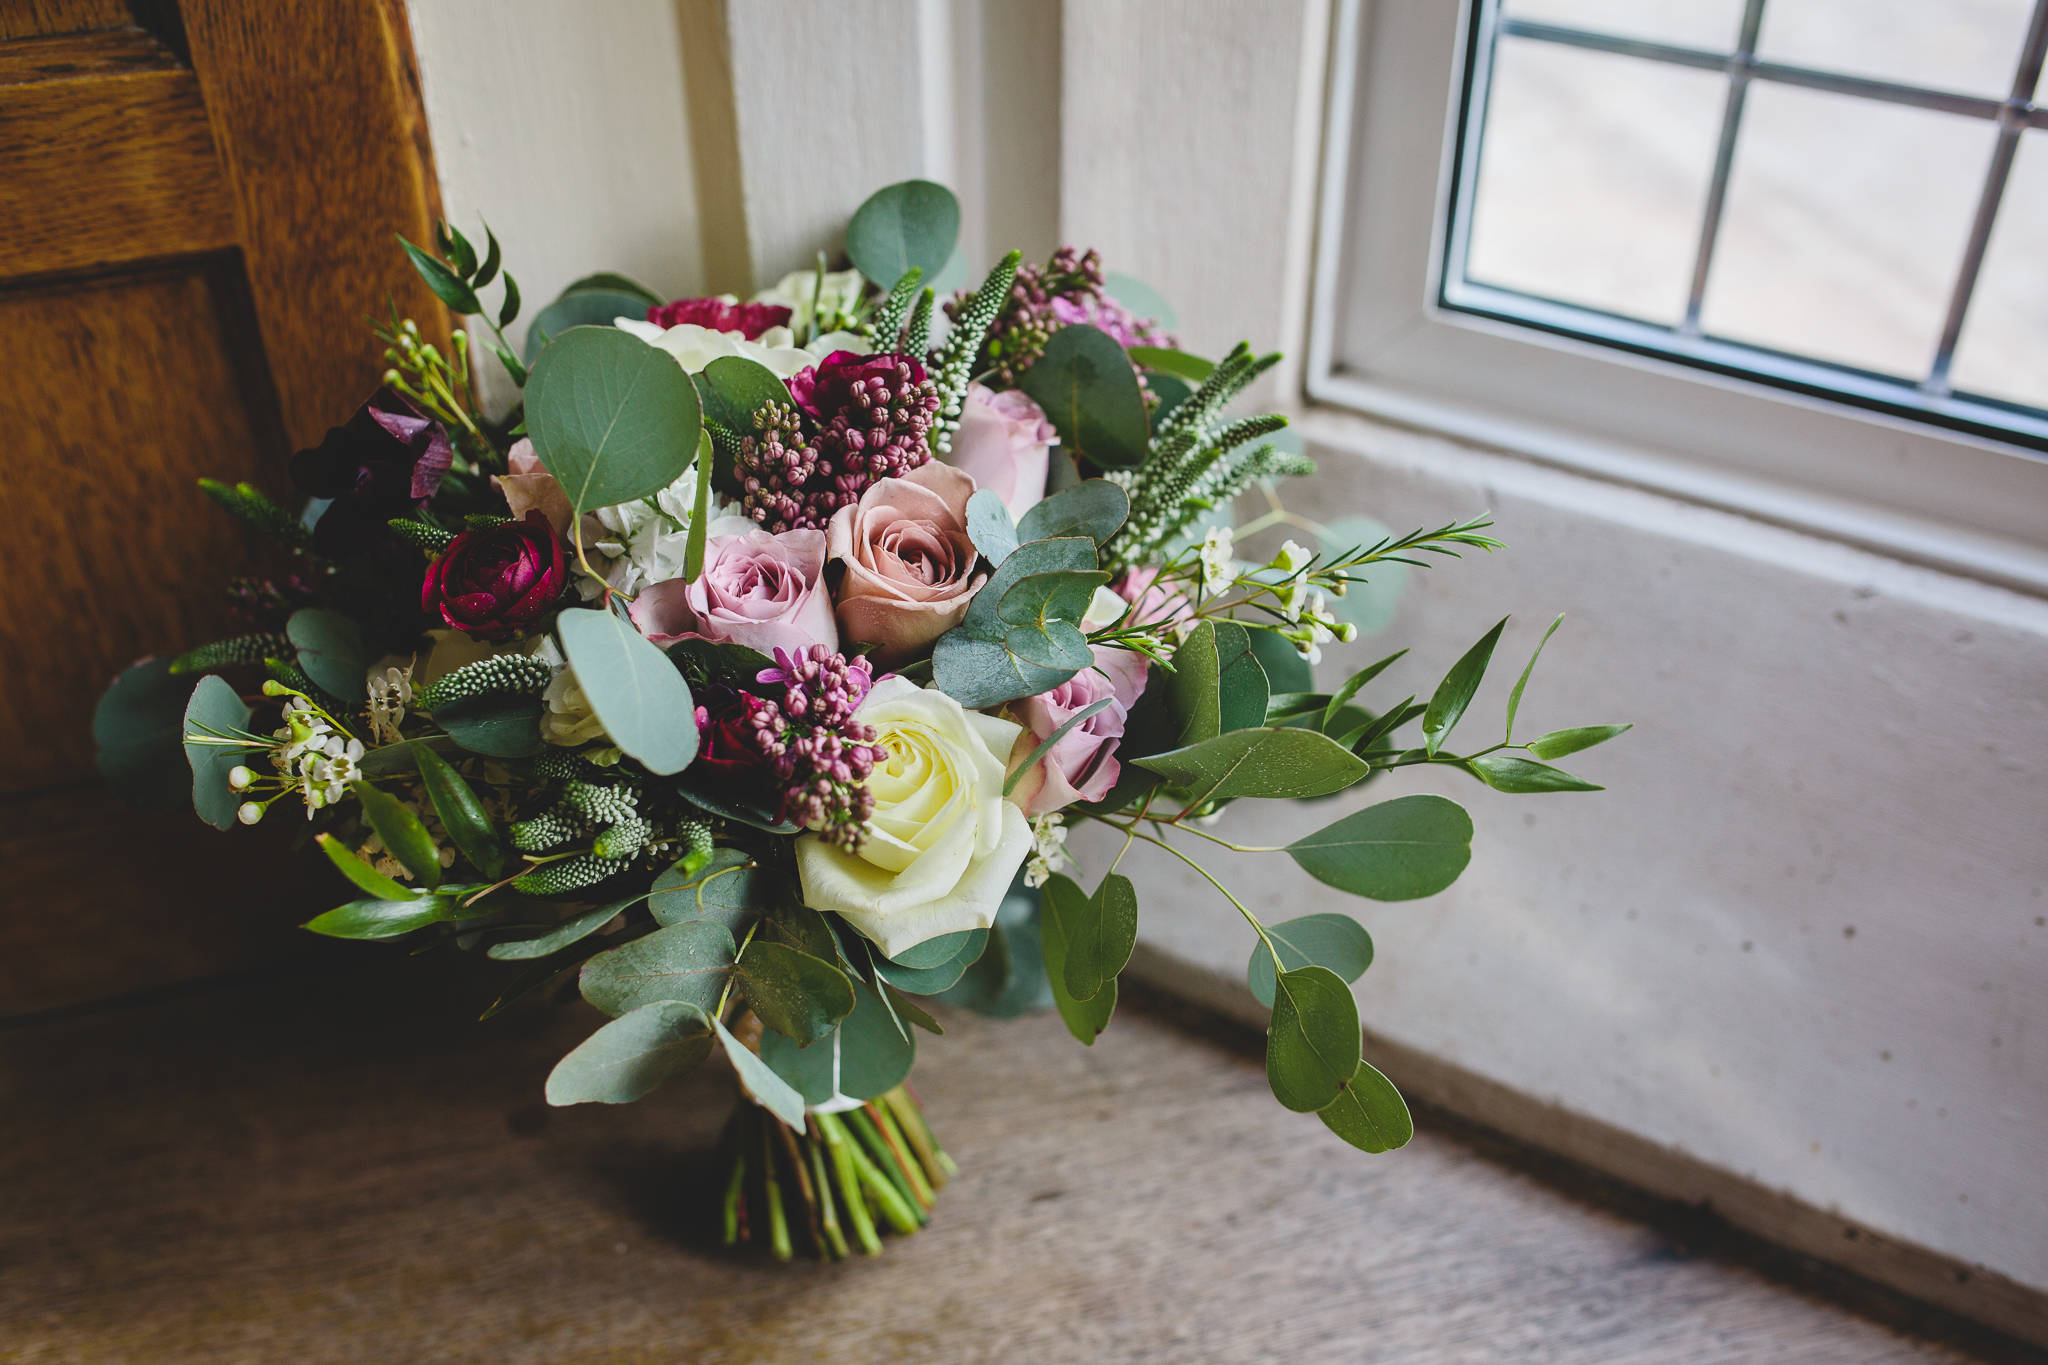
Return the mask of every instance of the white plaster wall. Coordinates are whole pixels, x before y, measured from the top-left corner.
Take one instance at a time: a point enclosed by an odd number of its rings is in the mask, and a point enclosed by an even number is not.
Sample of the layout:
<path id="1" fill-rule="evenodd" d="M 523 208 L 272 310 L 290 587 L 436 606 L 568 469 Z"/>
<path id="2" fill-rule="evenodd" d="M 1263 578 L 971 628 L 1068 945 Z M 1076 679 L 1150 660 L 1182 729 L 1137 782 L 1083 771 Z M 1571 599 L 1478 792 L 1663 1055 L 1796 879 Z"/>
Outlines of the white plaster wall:
<path id="1" fill-rule="evenodd" d="M 1343 444 L 1313 443 L 1324 472 L 1290 502 L 1371 514 L 1402 529 L 1492 509 L 1509 550 L 1416 574 L 1389 631 L 1325 658 L 1325 685 L 1403 644 L 1415 648 L 1370 689 L 1382 704 L 1431 689 L 1447 667 L 1504 612 L 1516 613 L 1454 748 L 1496 741 L 1507 691 L 1553 614 L 1569 612 L 1523 699 L 1518 736 L 1579 724 L 1634 721 L 1636 730 L 1560 765 L 1611 788 L 1603 793 L 1504 797 L 1456 774 L 1394 775 L 1327 803 L 1238 803 L 1215 832 L 1244 845 L 1282 844 L 1359 806 L 1414 791 L 1438 791 L 1468 806 L 1476 825 L 1473 864 L 1453 889 L 1429 901 L 1377 906 L 1322 887 L 1283 859 L 1189 850 L 1273 920 L 1330 909 L 1355 914 L 1374 934 L 1379 956 L 1357 989 L 1367 1029 L 1918 1244 L 2048 1287 L 2048 1186 L 2040 1165 L 2048 1098 L 2048 603 L 1736 517 L 1352 419 L 1322 422 Z M 1140 845 L 1123 864 L 1139 880 L 1144 942 L 1189 967 L 1241 979 L 1253 938 L 1234 910 L 1170 858 Z M 1115 837 L 1098 828 L 1073 841 L 1099 872 Z"/>
<path id="2" fill-rule="evenodd" d="M 1304 70 L 1304 41 L 1326 7 L 1297 0 L 1268 0 L 1254 7 L 1226 0 L 1066 0 L 1063 35 L 1060 221 L 1062 240 L 1099 249 L 1109 269 L 1136 276 L 1163 294 L 1178 310 L 1182 343 L 1211 357 L 1246 339 L 1260 352 L 1282 347 L 1291 275 L 1304 254 L 1306 214 L 1297 215 L 1298 155 L 1312 166 L 1312 150 L 1296 139 L 1305 82 L 1312 110 L 1320 87 L 1320 70 Z"/>
<path id="3" fill-rule="evenodd" d="M 684 96 L 682 39 L 675 0 L 615 0 L 568 5 L 555 0 L 412 0 L 409 9 L 446 217 L 481 245 L 483 220 L 495 231 L 525 300 L 521 319 L 507 332 L 516 347 L 523 343 L 527 322 L 571 281 L 602 269 L 622 272 L 673 298 L 702 293 L 704 280 L 698 205 Z M 488 382 L 503 378 L 493 364 L 481 371 Z M 509 401 L 509 386 L 497 382 L 491 391 Z M 494 308 L 499 296 L 492 286 L 485 297 Z"/>

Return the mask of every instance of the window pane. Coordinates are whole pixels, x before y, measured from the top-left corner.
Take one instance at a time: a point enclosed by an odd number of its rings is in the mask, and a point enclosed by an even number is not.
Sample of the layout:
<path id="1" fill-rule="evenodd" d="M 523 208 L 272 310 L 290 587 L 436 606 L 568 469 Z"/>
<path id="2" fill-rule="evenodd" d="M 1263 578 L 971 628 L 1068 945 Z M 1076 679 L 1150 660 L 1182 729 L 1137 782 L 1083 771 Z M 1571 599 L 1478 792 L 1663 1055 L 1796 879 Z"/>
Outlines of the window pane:
<path id="1" fill-rule="evenodd" d="M 1762 59 L 1958 92 L 2003 97 L 2010 91 L 2027 27 L 2032 0 L 1768 0 L 1759 37 L 1758 54 Z"/>
<path id="2" fill-rule="evenodd" d="M 1501 11 L 1511 17 L 1678 45 L 1725 52 L 1733 49 L 1738 40 L 1743 0 L 1506 0 Z"/>
<path id="3" fill-rule="evenodd" d="M 1718 243 L 1704 301 L 1702 328 L 1710 334 L 1915 379 L 1924 375 L 1932 358 L 1996 133 L 1991 122 L 1758 82 L 1749 89 Z"/>
<path id="4" fill-rule="evenodd" d="M 1531 41 L 1504 38 L 1498 46 L 1487 114 L 1467 273 L 1472 280 L 1657 322 L 1674 323 L 1683 315 L 1725 96 L 1725 77 L 1715 73 Z"/>
<path id="5" fill-rule="evenodd" d="M 1960 390 L 2048 408 L 2048 252 L 2043 251 L 2043 225 L 2048 223 L 2048 133 L 2024 133 L 1993 231 L 1986 259 L 1970 304 L 1951 373 L 1953 387 Z"/>

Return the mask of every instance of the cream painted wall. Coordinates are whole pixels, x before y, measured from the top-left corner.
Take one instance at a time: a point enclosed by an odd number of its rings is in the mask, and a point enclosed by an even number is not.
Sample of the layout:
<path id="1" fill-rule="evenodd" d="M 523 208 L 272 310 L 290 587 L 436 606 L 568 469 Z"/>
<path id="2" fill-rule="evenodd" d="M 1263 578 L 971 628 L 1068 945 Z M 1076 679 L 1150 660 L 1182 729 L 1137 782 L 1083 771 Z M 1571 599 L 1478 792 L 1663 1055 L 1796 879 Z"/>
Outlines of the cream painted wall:
<path id="1" fill-rule="evenodd" d="M 1384 1036 L 1906 1240 L 2048 1287 L 2048 1191 L 2037 1156 L 2048 1121 L 2048 839 L 2048 604 L 1721 513 L 1366 423 L 1320 419 L 1325 476 L 1297 499 L 1409 526 L 1492 507 L 1511 550 L 1423 576 L 1385 638 L 1417 646 L 1397 680 L 1421 689 L 1501 612 L 1518 613 L 1501 657 L 1515 668 L 1549 614 L 1570 612 L 1524 704 L 1530 726 L 1626 718 L 1639 730 L 1573 761 L 1610 793 L 1514 799 L 1455 784 L 1480 826 L 1474 867 L 1451 893 L 1419 905 L 1369 906 L 1255 866 L 1233 876 L 1277 916 L 1350 908 L 1376 932 L 1382 957 L 1359 987 L 1367 1025 Z M 1010 87 L 1060 93 L 1060 143 L 1004 162 L 1059 167 L 1059 229 L 1175 299 L 1191 346 L 1297 344 L 1323 8 L 1312 0 L 1261 4 L 1257 23 L 1223 0 L 1065 0 L 1059 73 Z M 536 301 L 587 269 L 618 267 L 679 294 L 700 286 L 697 172 L 685 111 L 683 35 L 714 5 L 623 0 L 574 8 L 527 0 L 413 0 L 414 23 L 448 208 L 461 222 L 487 212 Z M 867 0 L 863 22 L 831 20 L 810 0 L 732 6 L 731 79 L 749 258 L 764 275 L 809 258 L 871 187 L 949 157 L 988 156 L 986 138 L 928 139 L 918 121 L 938 102 L 888 61 L 923 52 L 930 0 Z M 1251 1015 L 1240 981 L 1248 934 L 1227 907 L 1168 867 L 1141 860 L 1146 950 L 1179 986 Z M 1292 836 L 1308 809 L 1236 807 L 1229 820 L 1253 842 Z M 1497 677 L 1470 724 L 1499 713 Z"/>
<path id="2" fill-rule="evenodd" d="M 550 0 L 412 0 L 409 10 L 447 219 L 481 243 L 483 221 L 495 231 L 525 300 L 522 316 L 508 334 L 521 345 L 527 321 L 573 279 L 598 270 L 617 270 L 675 298 L 701 293 L 705 282 L 695 176 L 685 107 L 682 35 L 675 0 L 615 0 L 573 5 Z M 502 402 L 512 397 L 499 368 L 487 364 L 482 374 Z"/>

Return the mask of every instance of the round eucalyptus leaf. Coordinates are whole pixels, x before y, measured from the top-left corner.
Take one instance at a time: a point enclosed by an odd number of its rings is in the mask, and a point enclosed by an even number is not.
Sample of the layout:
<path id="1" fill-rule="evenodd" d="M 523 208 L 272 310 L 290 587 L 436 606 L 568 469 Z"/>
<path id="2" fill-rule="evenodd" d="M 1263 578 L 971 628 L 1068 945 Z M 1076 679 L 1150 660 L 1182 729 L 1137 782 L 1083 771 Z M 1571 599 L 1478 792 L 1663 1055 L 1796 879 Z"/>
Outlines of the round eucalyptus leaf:
<path id="1" fill-rule="evenodd" d="M 120 798 L 143 809 L 170 809 L 187 798 L 191 773 L 183 749 L 183 717 L 194 687 L 191 679 L 170 674 L 171 656 L 143 660 L 124 671 L 100 698 L 92 721 L 99 771 Z"/>
<path id="2" fill-rule="evenodd" d="M 193 805 L 200 818 L 222 830 L 234 823 L 242 797 L 228 785 L 228 773 L 248 759 L 249 749 L 229 742 L 246 728 L 252 713 L 232 687 L 218 675 L 209 674 L 201 678 L 184 709 L 182 729 L 186 757 L 191 768 Z"/>
<path id="3" fill-rule="evenodd" d="M 908 180 L 879 189 L 862 204 L 846 226 L 846 250 L 856 268 L 869 279 L 887 287 L 912 268 L 921 269 L 927 279 L 936 280 L 953 255 L 961 217 L 959 202 L 947 187 L 925 180 Z"/>
<path id="4" fill-rule="evenodd" d="M 287 624 L 287 635 L 297 652 L 299 665 L 320 688 L 349 705 L 358 705 L 364 700 L 369 659 L 359 623 L 340 612 L 321 609 L 306 609 L 293 613 Z"/>
<path id="5" fill-rule="evenodd" d="M 555 627 L 577 682 L 607 734 L 624 752 L 658 775 L 681 773 L 697 755 L 698 735 L 690 689 L 681 674 L 662 651 L 614 613 L 604 610 L 572 609 L 561 612 Z"/>
<path id="6" fill-rule="evenodd" d="M 1267 1069 L 1270 1087 L 1283 1106 L 1298 1113 L 1318 1111 L 1337 1098 L 1358 1067 L 1361 1036 L 1356 1005 L 1348 984 L 1327 968 L 1312 965 L 1280 973 L 1268 1037 Z"/>
<path id="7" fill-rule="evenodd" d="M 701 426 L 699 398 L 691 379 L 671 355 L 611 326 L 573 327 L 550 343 L 535 363 L 525 391 L 526 425 L 537 456 L 579 513 L 654 495 L 680 478 L 696 456 Z"/>
<path id="8" fill-rule="evenodd" d="M 702 1009 L 686 1002 L 662 1001 L 644 1006 L 606 1024 L 558 1063 L 547 1079 L 545 1093 L 548 1104 L 562 1106 L 580 1103 L 628 1103 L 644 1097 L 665 1081 L 690 1072 L 708 1058 L 713 1045 L 712 1022 Z"/>
<path id="9" fill-rule="evenodd" d="M 529 366 L 545 347 L 576 327 L 614 328 L 617 317 L 645 320 L 650 306 L 642 297 L 619 290 L 594 288 L 568 292 L 540 311 L 529 323 L 522 357 Z"/>
<path id="10" fill-rule="evenodd" d="M 1402 1147 L 1413 1137 L 1414 1125 L 1405 1101 L 1391 1082 L 1372 1066 L 1362 1061 L 1337 1098 L 1317 1113 L 1327 1127 L 1347 1142 L 1368 1153 L 1378 1153 Z"/>

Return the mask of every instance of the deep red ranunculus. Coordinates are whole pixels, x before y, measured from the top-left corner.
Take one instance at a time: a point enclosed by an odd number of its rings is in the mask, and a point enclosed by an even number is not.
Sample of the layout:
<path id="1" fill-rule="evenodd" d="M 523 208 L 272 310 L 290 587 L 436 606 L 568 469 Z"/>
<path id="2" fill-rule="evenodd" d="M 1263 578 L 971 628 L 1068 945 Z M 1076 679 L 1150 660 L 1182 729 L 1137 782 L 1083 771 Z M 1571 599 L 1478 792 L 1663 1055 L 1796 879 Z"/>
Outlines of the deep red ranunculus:
<path id="1" fill-rule="evenodd" d="M 908 364 L 910 385 L 923 384 L 927 373 L 915 357 L 889 353 L 862 355 L 847 351 L 835 351 L 817 366 L 802 370 L 786 382 L 797 405 L 822 424 L 828 424 L 834 416 L 855 404 L 855 387 L 872 381 L 885 385 L 897 396 L 899 365 Z"/>
<path id="2" fill-rule="evenodd" d="M 529 509 L 524 520 L 466 531 L 458 535 L 428 570 L 422 589 L 422 608 L 431 615 L 436 614 L 448 625 L 481 640 L 500 640 L 515 634 L 553 606 L 561 593 L 566 578 L 563 546 L 543 513 Z"/>
<path id="3" fill-rule="evenodd" d="M 717 685 L 699 688 L 695 717 L 699 732 L 698 753 L 691 770 L 703 769 L 733 784 L 735 795 L 759 797 L 767 792 L 772 771 L 756 742 L 753 718 L 766 705 L 760 698 L 746 692 Z"/>
<path id="4" fill-rule="evenodd" d="M 313 547 L 329 558 L 347 557 L 385 538 L 388 520 L 405 516 L 433 496 L 452 462 L 453 448 L 444 429 L 391 389 L 381 387 L 343 426 L 330 428 L 318 447 L 297 452 L 290 463 L 292 480 L 312 496 L 332 500 L 313 528 Z"/>
<path id="5" fill-rule="evenodd" d="M 788 306 L 753 303 L 729 304 L 717 298 L 695 298 L 649 307 L 646 321 L 665 328 L 694 323 L 721 332 L 740 332 L 747 340 L 755 340 L 770 328 L 787 325 L 793 313 Z"/>

